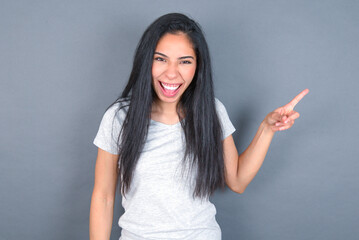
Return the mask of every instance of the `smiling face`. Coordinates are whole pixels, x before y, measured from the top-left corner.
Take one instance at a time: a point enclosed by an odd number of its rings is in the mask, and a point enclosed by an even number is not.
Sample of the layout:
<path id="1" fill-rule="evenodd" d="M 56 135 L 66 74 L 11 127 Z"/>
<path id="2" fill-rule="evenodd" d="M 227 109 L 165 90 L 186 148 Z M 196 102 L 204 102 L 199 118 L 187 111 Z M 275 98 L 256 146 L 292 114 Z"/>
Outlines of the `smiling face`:
<path id="1" fill-rule="evenodd" d="M 173 34 L 167 33 L 158 42 L 154 55 L 152 70 L 152 85 L 157 97 L 157 104 L 161 104 L 172 103 L 177 104 L 185 90 L 188 88 L 195 74 L 196 68 L 196 56 L 192 44 L 188 38 L 184 33 Z"/>

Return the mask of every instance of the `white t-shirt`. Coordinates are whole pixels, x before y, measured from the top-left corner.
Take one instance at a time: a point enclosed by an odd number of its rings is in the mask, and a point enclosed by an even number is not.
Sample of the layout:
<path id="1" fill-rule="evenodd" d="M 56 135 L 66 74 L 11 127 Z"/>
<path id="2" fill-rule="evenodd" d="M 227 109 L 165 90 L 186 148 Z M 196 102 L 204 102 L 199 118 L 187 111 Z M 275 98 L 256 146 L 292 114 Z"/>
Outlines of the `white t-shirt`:
<path id="1" fill-rule="evenodd" d="M 221 230 L 215 218 L 216 208 L 209 200 L 193 199 L 192 195 L 195 185 L 195 167 L 189 175 L 187 170 L 188 165 L 184 166 L 182 160 L 184 155 L 185 145 L 184 133 L 180 123 L 169 125 L 151 120 L 145 145 L 137 164 L 129 191 L 122 199 L 122 205 L 125 211 L 118 221 L 118 225 L 122 228 L 120 240 L 177 239 L 200 240 L 221 240 Z M 93 142 L 98 147 L 113 154 L 118 154 L 116 141 L 127 112 L 123 108 L 115 115 L 118 103 L 106 111 L 103 117 L 97 134 Z M 221 123 L 224 139 L 235 131 L 224 106 L 219 100 L 215 99 L 217 113 Z"/>

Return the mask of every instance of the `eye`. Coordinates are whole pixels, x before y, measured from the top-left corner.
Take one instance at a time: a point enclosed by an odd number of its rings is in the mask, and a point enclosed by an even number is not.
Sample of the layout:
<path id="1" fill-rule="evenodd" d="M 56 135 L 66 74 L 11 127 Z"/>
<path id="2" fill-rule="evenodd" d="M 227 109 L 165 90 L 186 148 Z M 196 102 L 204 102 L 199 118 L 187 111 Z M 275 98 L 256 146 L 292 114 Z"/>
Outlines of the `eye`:
<path id="1" fill-rule="evenodd" d="M 165 61 L 165 59 L 161 57 L 155 57 L 154 60 L 159 61 Z"/>
<path id="2" fill-rule="evenodd" d="M 187 60 L 184 60 L 180 62 L 183 64 L 192 64 L 192 62 Z"/>

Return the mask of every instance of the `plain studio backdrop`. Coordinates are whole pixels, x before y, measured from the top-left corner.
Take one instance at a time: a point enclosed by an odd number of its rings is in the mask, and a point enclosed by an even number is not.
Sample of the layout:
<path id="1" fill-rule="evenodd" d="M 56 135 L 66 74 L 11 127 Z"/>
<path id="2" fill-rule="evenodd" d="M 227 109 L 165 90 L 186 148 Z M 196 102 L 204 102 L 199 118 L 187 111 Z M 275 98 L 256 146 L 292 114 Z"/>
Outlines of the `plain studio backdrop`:
<path id="1" fill-rule="evenodd" d="M 268 113 L 285 104 L 305 88 L 311 90 L 295 108 L 301 115 L 290 130 L 276 133 L 261 169 L 243 194 L 235 194 L 228 189 L 216 192 L 210 199 L 217 207 L 216 219 L 221 227 L 223 240 L 350 239 L 355 239 L 359 234 L 359 177 L 358 112 L 359 68 L 359 1 L 335 0 L 291 0 L 161 1 L 91 1 L 87 0 L 57 1 L 3 1 L 0 7 L 0 123 L 1 129 L 0 148 L 0 240 L 34 239 L 39 240 L 88 239 L 89 214 L 97 149 L 92 143 L 105 110 L 121 92 L 130 74 L 135 47 L 146 27 L 159 16 L 171 12 L 185 13 L 199 22 L 204 30 L 210 49 L 213 65 L 216 97 L 223 102 L 237 131 L 233 135 L 239 152 L 243 151 L 251 141 L 260 123 Z M 111 239 L 119 239 L 121 229 L 116 224 L 122 212 L 121 196 L 117 194 Z"/>

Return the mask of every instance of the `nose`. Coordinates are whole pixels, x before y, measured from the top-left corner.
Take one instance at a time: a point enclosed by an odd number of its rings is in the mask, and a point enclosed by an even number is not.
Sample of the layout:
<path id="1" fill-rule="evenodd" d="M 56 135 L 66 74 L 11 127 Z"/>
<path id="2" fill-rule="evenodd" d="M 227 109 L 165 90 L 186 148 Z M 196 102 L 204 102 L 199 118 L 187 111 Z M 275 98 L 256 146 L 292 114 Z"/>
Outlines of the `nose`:
<path id="1" fill-rule="evenodd" d="M 169 80 L 175 79 L 177 78 L 179 73 L 178 72 L 178 67 L 176 63 L 172 63 L 170 64 L 169 64 L 166 70 L 166 75 Z"/>

